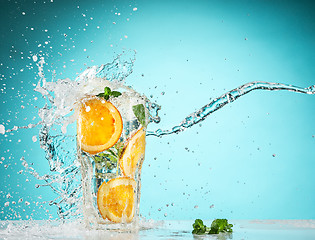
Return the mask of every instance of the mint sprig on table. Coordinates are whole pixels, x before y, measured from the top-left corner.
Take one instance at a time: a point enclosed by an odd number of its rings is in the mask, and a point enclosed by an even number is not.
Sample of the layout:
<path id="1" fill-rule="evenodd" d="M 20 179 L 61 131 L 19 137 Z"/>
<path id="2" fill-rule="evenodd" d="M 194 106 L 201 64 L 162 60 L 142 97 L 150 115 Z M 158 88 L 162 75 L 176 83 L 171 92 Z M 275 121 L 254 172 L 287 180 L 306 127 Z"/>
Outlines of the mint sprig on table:
<path id="1" fill-rule="evenodd" d="M 103 97 L 106 101 L 109 100 L 110 97 L 118 97 L 123 94 L 119 93 L 121 92 L 115 91 L 110 91 L 112 90 L 108 87 L 106 87 L 105 86 L 104 91 L 103 93 L 99 93 L 97 96 L 99 97 Z"/>
<path id="2" fill-rule="evenodd" d="M 201 235 L 204 234 L 218 234 L 221 232 L 226 232 L 231 233 L 233 225 L 228 223 L 228 220 L 226 219 L 216 219 L 212 222 L 211 227 L 207 227 L 203 222 L 201 219 L 196 219 L 194 224 L 191 226 L 193 226 L 193 230 L 192 233 L 195 234 Z"/>

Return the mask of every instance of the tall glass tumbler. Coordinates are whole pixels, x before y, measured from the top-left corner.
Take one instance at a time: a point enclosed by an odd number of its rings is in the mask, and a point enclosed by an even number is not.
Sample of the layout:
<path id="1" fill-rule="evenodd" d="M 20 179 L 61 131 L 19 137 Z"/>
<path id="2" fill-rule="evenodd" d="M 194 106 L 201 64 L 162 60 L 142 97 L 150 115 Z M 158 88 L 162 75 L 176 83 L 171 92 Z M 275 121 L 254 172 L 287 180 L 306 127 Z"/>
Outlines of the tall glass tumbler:
<path id="1" fill-rule="evenodd" d="M 88 228 L 105 229 L 131 229 L 138 223 L 139 217 L 140 192 L 141 186 L 141 169 L 145 155 L 145 145 L 146 127 L 148 123 L 148 112 L 146 108 L 146 97 L 139 94 L 128 88 L 122 90 L 124 91 L 112 91 L 108 88 L 112 95 L 100 94 L 96 96 L 87 96 L 80 101 L 77 105 L 76 111 L 77 123 L 77 153 L 78 159 L 81 165 L 83 201 L 83 215 L 85 224 Z"/>

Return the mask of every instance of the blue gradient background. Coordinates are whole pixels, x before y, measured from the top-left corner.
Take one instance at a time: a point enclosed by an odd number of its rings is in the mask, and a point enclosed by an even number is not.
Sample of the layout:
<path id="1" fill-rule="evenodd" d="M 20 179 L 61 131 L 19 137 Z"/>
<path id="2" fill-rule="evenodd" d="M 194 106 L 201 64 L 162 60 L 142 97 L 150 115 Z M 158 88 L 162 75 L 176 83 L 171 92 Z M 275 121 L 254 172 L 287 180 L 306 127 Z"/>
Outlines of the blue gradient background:
<path id="1" fill-rule="evenodd" d="M 58 78 L 73 78 L 88 66 L 97 65 L 109 62 L 125 49 L 135 49 L 137 53 L 133 74 L 126 81 L 138 91 L 144 93 L 162 106 L 161 114 L 162 120 L 159 125 L 151 124 L 150 131 L 159 128 L 171 128 L 189 114 L 225 92 L 250 81 L 263 81 L 278 82 L 305 87 L 315 84 L 315 7 L 312 1 L 98 1 L 63 1 L 59 0 L 13 1 L 1 0 L 1 6 L 0 117 L 0 121 L 7 129 L 38 121 L 36 106 L 43 106 L 43 100 L 32 90 L 37 82 L 37 67 L 30 57 L 34 54 L 44 55 L 47 63 L 45 67 L 46 78 L 50 79 L 54 69 Z M 245 96 L 215 113 L 200 124 L 182 133 L 161 138 L 148 137 L 145 163 L 143 167 L 141 209 L 142 216 L 154 219 L 206 219 L 223 217 L 230 219 L 315 219 L 315 136 L 315 96 L 286 92 L 255 91 Z M 34 143 L 31 138 L 38 133 L 38 129 L 28 129 L 0 136 L 0 171 L 2 178 L 0 186 L 0 219 L 45 219 L 56 216 L 56 207 L 39 203 L 56 197 L 48 187 L 34 188 L 38 181 L 26 172 L 18 173 L 23 167 L 19 158 L 24 156 L 41 175 L 48 171 L 48 165 L 38 141 Z M 9 208 L 3 205 L 9 201 Z M 17 202 L 22 197 L 22 203 Z"/>

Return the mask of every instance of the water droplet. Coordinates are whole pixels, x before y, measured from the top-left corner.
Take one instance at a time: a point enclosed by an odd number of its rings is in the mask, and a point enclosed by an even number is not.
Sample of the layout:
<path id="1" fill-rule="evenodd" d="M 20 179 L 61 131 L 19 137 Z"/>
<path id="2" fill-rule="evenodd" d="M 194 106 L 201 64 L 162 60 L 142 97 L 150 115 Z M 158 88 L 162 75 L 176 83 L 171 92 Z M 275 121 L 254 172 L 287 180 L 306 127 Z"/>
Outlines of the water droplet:
<path id="1" fill-rule="evenodd" d="M 35 142 L 37 141 L 37 136 L 34 135 L 32 138 L 32 141 Z"/>
<path id="2" fill-rule="evenodd" d="M 5 134 L 5 126 L 1 124 L 0 125 L 0 134 Z"/>
<path id="3" fill-rule="evenodd" d="M 37 55 L 33 55 L 32 58 L 35 63 L 38 59 Z"/>

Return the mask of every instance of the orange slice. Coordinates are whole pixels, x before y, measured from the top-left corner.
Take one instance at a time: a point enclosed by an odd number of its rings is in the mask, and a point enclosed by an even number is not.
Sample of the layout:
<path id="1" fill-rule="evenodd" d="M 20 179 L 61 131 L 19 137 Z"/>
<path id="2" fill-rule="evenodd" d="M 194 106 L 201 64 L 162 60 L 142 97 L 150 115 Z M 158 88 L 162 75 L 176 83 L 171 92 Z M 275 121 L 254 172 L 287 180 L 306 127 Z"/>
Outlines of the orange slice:
<path id="1" fill-rule="evenodd" d="M 143 127 L 135 133 L 130 140 L 129 140 L 127 145 L 122 153 L 121 157 L 119 160 L 120 167 L 124 175 L 128 177 L 134 178 L 134 177 L 139 160 L 143 157 L 144 157 L 145 151 L 145 130 Z"/>
<path id="2" fill-rule="evenodd" d="M 110 221 L 118 223 L 127 223 L 131 222 L 134 216 L 134 209 L 135 195 L 136 181 L 130 178 L 124 177 L 119 177 L 103 183 L 99 188 L 97 195 L 97 202 L 98 208 L 101 214 L 104 219 L 108 218 Z"/>
<path id="3" fill-rule="evenodd" d="M 82 101 L 79 106 L 78 112 L 77 130 L 77 134 L 78 142 L 82 150 L 91 154 L 95 154 L 103 151 L 113 146 L 119 139 L 123 129 L 123 124 L 121 116 L 119 112 L 113 104 L 103 99 L 97 97 L 93 97 Z"/>

